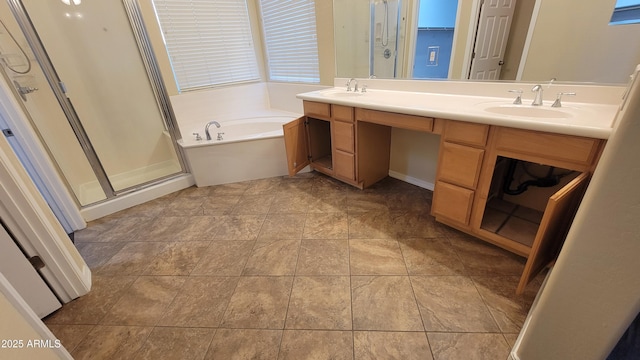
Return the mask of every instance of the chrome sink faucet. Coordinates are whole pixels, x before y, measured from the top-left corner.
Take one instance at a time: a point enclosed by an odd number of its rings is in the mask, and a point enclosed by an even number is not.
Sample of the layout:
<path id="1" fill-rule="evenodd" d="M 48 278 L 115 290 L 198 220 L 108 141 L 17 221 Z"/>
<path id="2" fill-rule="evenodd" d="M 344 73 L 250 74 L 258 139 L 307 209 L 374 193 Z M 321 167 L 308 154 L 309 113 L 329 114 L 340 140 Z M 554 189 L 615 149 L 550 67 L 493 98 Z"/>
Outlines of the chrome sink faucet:
<path id="1" fill-rule="evenodd" d="M 207 123 L 205 127 L 206 140 L 210 140 L 212 139 L 210 134 L 209 132 L 209 128 L 211 125 L 215 125 L 218 128 L 220 128 L 220 124 L 216 121 L 211 121 Z"/>
<path id="2" fill-rule="evenodd" d="M 353 91 L 356 92 L 358 91 L 358 83 L 356 79 L 355 78 L 351 78 L 346 84 L 348 93 L 349 92 L 353 90 L 351 88 L 351 84 L 354 80 L 355 81 L 355 85 Z"/>
<path id="3" fill-rule="evenodd" d="M 531 105 L 534 106 L 541 106 L 543 103 L 543 89 L 541 85 L 537 84 L 530 90 L 535 93 L 536 93 L 533 101 Z"/>

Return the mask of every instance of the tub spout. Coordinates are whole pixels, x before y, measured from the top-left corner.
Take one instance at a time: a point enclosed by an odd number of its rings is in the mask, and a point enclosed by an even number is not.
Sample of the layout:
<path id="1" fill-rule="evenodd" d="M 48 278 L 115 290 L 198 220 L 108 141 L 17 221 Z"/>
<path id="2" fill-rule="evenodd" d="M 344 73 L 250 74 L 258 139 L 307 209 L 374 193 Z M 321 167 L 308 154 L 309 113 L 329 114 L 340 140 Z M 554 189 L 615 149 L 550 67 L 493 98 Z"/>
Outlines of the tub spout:
<path id="1" fill-rule="evenodd" d="M 220 124 L 216 121 L 211 121 L 207 123 L 205 127 L 206 140 L 210 140 L 212 139 L 210 134 L 209 132 L 209 128 L 211 125 L 215 125 L 218 128 L 220 128 Z"/>

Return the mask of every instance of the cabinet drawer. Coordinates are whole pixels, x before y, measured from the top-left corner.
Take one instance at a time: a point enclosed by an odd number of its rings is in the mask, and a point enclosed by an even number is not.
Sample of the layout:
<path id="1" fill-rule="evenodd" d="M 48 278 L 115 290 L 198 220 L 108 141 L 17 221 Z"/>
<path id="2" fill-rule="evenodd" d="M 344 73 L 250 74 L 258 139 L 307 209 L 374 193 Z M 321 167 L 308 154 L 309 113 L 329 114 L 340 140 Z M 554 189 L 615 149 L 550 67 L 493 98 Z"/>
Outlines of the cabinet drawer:
<path id="1" fill-rule="evenodd" d="M 338 120 L 342 121 L 353 122 L 354 120 L 354 108 L 352 107 L 337 105 L 332 105 L 332 109 L 331 109 L 333 117 L 334 120 Z"/>
<path id="2" fill-rule="evenodd" d="M 428 132 L 432 132 L 434 119 L 429 117 L 425 117 L 419 116 L 402 114 L 372 110 L 357 108 L 356 111 L 356 119 L 368 122 L 373 123 L 412 130 Z"/>
<path id="3" fill-rule="evenodd" d="M 309 101 L 303 101 L 304 114 L 308 116 L 318 117 L 324 119 L 329 120 L 331 116 L 331 105 L 326 103 L 315 102 Z"/>
<path id="4" fill-rule="evenodd" d="M 433 211 L 434 215 L 443 217 L 465 225 L 469 224 L 470 217 L 474 194 L 474 191 L 444 182 L 437 181 L 435 186 L 433 198 Z"/>
<path id="5" fill-rule="evenodd" d="M 484 150 L 446 142 L 443 142 L 441 150 L 442 154 L 440 160 L 440 166 L 438 179 L 469 188 L 475 189 L 478 181 L 484 154 Z"/>
<path id="6" fill-rule="evenodd" d="M 448 120 L 445 128 L 444 139 L 446 141 L 469 145 L 484 147 L 487 141 L 489 126 L 484 124 L 479 124 Z"/>
<path id="7" fill-rule="evenodd" d="M 544 158 L 562 161 L 566 161 L 582 165 L 589 165 L 593 162 L 598 150 L 599 140 L 597 139 L 532 131 L 508 128 L 500 128 L 497 134 L 496 149 L 503 150 Z"/>
<path id="8" fill-rule="evenodd" d="M 334 172 L 335 176 L 346 180 L 355 181 L 355 158 L 354 154 L 344 152 L 336 149 L 333 158 L 333 162 Z"/>
<path id="9" fill-rule="evenodd" d="M 354 124 L 340 121 L 334 121 L 333 124 L 334 125 L 333 132 L 333 142 L 336 149 L 342 150 L 346 152 L 354 153 Z"/>

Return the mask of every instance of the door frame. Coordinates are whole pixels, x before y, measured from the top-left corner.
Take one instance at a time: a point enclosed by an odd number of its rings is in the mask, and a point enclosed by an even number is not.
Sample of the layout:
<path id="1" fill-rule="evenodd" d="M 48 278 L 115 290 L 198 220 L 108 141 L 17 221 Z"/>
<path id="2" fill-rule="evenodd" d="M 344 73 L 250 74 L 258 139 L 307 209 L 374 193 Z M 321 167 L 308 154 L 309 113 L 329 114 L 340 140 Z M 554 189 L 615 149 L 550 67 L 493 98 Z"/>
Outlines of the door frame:
<path id="1" fill-rule="evenodd" d="M 40 256 L 46 266 L 39 270 L 40 274 L 63 303 L 68 302 L 87 293 L 91 287 L 91 271 L 69 238 L 11 148 L 8 142 L 4 137 L 0 137 L 0 216 L 27 256 Z"/>
<path id="2" fill-rule="evenodd" d="M 27 170 L 64 228 L 69 233 L 86 227 L 86 223 L 83 218 L 74 199 L 68 190 L 65 184 L 58 174 L 56 167 L 48 157 L 42 155 L 47 153 L 34 130 L 29 126 L 30 122 L 22 106 L 12 94 L 12 89 L 4 76 L 0 80 L 0 116 L 5 121 L 16 137 L 16 143 L 24 153 L 17 154 L 23 165 Z"/>

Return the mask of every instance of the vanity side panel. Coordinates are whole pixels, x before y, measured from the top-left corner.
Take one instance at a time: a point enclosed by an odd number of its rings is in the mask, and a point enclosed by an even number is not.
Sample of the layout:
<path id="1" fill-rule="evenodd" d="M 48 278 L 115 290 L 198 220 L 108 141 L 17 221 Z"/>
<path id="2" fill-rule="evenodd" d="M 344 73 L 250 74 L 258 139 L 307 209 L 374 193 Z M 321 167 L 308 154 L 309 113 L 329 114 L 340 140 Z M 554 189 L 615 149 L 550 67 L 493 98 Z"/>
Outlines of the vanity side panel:
<path id="1" fill-rule="evenodd" d="M 357 181 L 363 189 L 388 176 L 389 171 L 391 136 L 391 127 L 367 122 L 357 121 L 356 138 Z"/>

